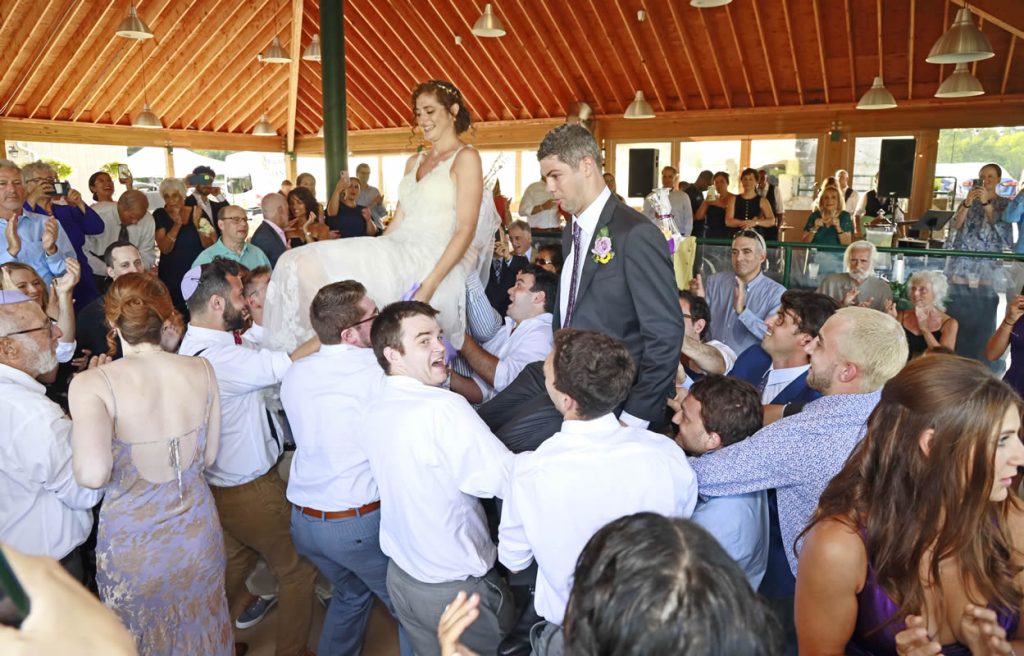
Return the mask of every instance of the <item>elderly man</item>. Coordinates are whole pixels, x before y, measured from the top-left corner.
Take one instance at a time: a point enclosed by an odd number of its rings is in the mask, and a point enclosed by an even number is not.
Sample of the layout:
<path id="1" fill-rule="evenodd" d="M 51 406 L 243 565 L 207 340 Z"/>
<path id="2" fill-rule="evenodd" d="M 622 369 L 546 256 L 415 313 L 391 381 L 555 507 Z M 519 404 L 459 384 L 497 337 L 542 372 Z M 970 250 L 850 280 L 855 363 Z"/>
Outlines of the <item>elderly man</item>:
<path id="1" fill-rule="evenodd" d="M 70 242 L 83 271 L 91 271 L 91 266 L 84 252 L 86 236 L 101 234 L 105 228 L 105 224 L 99 215 L 85 204 L 80 193 L 75 189 L 63 190 L 59 195 L 56 189 L 56 172 L 50 164 L 40 161 L 25 165 L 22 171 L 22 178 L 25 185 L 26 200 L 24 206 L 25 211 L 52 216 L 59 222 Z M 94 279 L 91 275 L 82 275 L 74 291 L 76 312 L 99 295 Z M 54 202 L 62 197 L 66 200 Z"/>
<path id="2" fill-rule="evenodd" d="M 668 166 L 661 171 L 662 187 L 669 190 L 668 197 L 674 220 L 679 231 L 684 237 L 691 235 L 693 228 L 693 213 L 690 199 L 685 191 L 677 190 L 678 173 L 674 167 Z M 645 198 L 643 209 L 643 214 L 653 221 L 657 222 L 657 212 L 650 200 Z"/>
<path id="3" fill-rule="evenodd" d="M 359 195 L 356 199 L 356 205 L 369 209 L 372 220 L 379 232 L 383 232 L 384 228 L 383 221 L 387 214 L 384 199 L 379 189 L 369 184 L 371 170 L 368 164 L 360 163 L 356 168 L 356 176 L 360 182 L 361 188 Z"/>
<path id="4" fill-rule="evenodd" d="M 767 331 L 766 320 L 777 311 L 785 287 L 764 275 L 763 270 L 767 255 L 764 238 L 758 232 L 751 230 L 741 230 L 733 239 L 731 252 L 733 271 L 716 272 L 705 283 L 699 274 L 690 282 L 690 291 L 707 300 L 711 311 L 711 337 L 725 343 L 738 354 L 761 341 Z"/>
<path id="5" fill-rule="evenodd" d="M 719 497 L 774 489 L 777 500 L 777 530 L 773 527 L 768 569 L 760 592 L 776 601 L 783 623 L 792 626 L 792 598 L 798 561 L 793 549 L 800 532 L 808 522 L 827 483 L 837 474 L 863 434 L 866 421 L 880 397 L 882 385 L 899 372 L 907 359 L 908 347 L 903 328 L 892 316 L 868 308 L 852 307 L 839 309 L 822 326 L 816 337 L 806 342 L 805 348 L 811 359 L 806 384 L 824 396 L 806 405 L 802 412 L 774 422 L 743 441 L 691 460 L 702 497 Z"/>
<path id="6" fill-rule="evenodd" d="M 525 221 L 521 220 L 516 220 L 511 223 L 508 228 L 508 233 L 512 248 L 512 255 L 526 258 L 527 262 L 532 262 L 533 250 L 531 225 Z"/>
<path id="7" fill-rule="evenodd" d="M 91 509 L 102 498 L 102 491 L 83 488 L 76 483 L 72 470 L 70 437 L 71 422 L 58 405 L 48 399 L 43 384 L 53 382 L 58 364 L 55 351 L 60 329 L 47 318 L 38 304 L 16 291 L 0 290 L 0 499 L 0 541 L 26 553 L 51 557 L 58 560 L 80 581 L 86 581 L 79 547 L 89 536 L 93 521 Z"/>
<path id="8" fill-rule="evenodd" d="M 854 210 L 859 205 L 860 194 L 852 188 L 850 176 L 847 170 L 841 169 L 836 171 L 834 176 L 837 182 L 840 192 L 843 196 L 845 209 L 852 215 Z"/>
<path id="9" fill-rule="evenodd" d="M 236 205 L 227 205 L 220 209 L 217 222 L 220 238 L 212 245 L 204 250 L 198 255 L 193 263 L 193 267 L 208 263 L 217 257 L 223 257 L 235 261 L 249 269 L 253 269 L 262 266 L 271 267 L 270 260 L 260 248 L 246 241 L 248 230 L 248 218 L 243 208 Z"/>
<path id="10" fill-rule="evenodd" d="M 758 182 L 755 188 L 758 195 L 768 200 L 770 208 L 777 220 L 777 226 L 783 223 L 785 209 L 781 192 L 777 184 L 773 182 L 766 169 L 760 169 L 758 172 Z"/>
<path id="11" fill-rule="evenodd" d="M 108 265 L 104 258 L 104 254 L 108 246 L 116 241 L 129 242 L 137 248 L 141 256 L 144 270 L 150 270 L 156 263 L 155 220 L 149 212 L 149 200 L 143 192 L 135 190 L 127 190 L 120 196 L 115 206 L 106 205 L 97 210 L 106 225 L 103 233 L 86 238 L 85 248 L 93 274 L 100 284 L 101 290 L 112 281 L 107 272 Z"/>
<path id="12" fill-rule="evenodd" d="M 358 440 L 367 455 L 381 499 L 380 544 L 388 558 L 387 590 L 417 655 L 438 656 L 437 626 L 444 609 L 459 591 L 479 595 L 479 617 L 462 636 L 462 643 L 478 654 L 494 654 L 515 619 L 509 590 L 495 569 L 496 548 L 491 540 L 480 498 L 504 497 L 512 454 L 498 441 L 463 398 L 441 387 L 447 376 L 437 311 L 420 301 L 402 301 L 387 306 L 374 321 L 371 333 L 373 353 L 386 374 L 383 388 L 367 407 Z"/>
<path id="13" fill-rule="evenodd" d="M 285 232 L 289 218 L 287 201 L 285 197 L 278 193 L 271 193 L 264 196 L 261 202 L 263 220 L 254 232 L 250 239 L 250 243 L 264 252 L 269 260 L 271 268 L 275 265 L 278 259 L 286 250 L 290 249 L 290 244 Z"/>
<path id="14" fill-rule="evenodd" d="M 559 209 L 558 203 L 550 192 L 543 176 L 540 180 L 532 183 L 525 189 L 519 204 L 519 215 L 526 220 L 532 229 L 547 230 L 554 230 L 560 227 Z"/>
<path id="15" fill-rule="evenodd" d="M 11 161 L 0 159 L 0 248 L 0 265 L 14 261 L 32 266 L 47 285 L 66 272 L 65 258 L 76 258 L 73 246 L 57 219 L 25 210 L 23 206 L 25 199 L 25 187 L 20 168 Z"/>
<path id="16" fill-rule="evenodd" d="M 831 297 L 842 306 L 859 305 L 884 311 L 888 302 L 892 300 L 892 293 L 888 282 L 875 275 L 874 268 L 877 250 L 871 242 L 861 240 L 850 244 L 844 252 L 844 266 L 845 272 L 828 274 L 820 284 L 817 291 Z"/>

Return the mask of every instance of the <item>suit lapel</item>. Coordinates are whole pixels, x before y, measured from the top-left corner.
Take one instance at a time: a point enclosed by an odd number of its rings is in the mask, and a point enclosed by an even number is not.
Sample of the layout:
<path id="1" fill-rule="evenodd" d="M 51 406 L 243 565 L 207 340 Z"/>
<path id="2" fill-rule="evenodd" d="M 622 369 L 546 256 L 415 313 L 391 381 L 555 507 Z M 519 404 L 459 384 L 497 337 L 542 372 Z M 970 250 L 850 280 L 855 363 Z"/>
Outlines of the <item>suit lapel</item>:
<path id="1" fill-rule="evenodd" d="M 576 307 L 585 293 L 596 272 L 599 265 L 591 255 L 598 233 L 610 223 L 616 204 L 614 196 L 610 196 L 603 209 L 588 244 L 581 253 L 583 265 L 581 277 L 576 296 Z"/>

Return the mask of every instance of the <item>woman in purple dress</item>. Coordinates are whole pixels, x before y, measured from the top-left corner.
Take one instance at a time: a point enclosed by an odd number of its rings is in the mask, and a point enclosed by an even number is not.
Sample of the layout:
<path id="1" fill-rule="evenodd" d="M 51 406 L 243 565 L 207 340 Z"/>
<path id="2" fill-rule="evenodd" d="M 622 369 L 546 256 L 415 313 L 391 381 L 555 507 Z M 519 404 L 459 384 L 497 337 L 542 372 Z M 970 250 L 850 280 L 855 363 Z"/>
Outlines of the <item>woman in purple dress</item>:
<path id="1" fill-rule="evenodd" d="M 97 545 L 97 579 L 101 600 L 115 611 L 133 635 L 142 656 L 201 654 L 205 656 L 228 656 L 233 653 L 233 638 L 225 593 L 225 555 L 223 537 L 214 503 L 202 471 L 216 457 L 220 424 L 219 398 L 213 372 L 207 360 L 168 353 L 160 346 L 164 334 L 181 330 L 181 320 L 163 283 L 151 275 L 130 273 L 117 278 L 106 297 L 105 316 L 121 340 L 124 357 L 76 376 L 71 385 L 70 404 L 74 418 L 72 438 L 74 476 L 82 486 L 106 489 L 99 517 Z"/>
<path id="2" fill-rule="evenodd" d="M 1010 350 L 1010 365 L 1005 374 L 1003 380 L 1016 390 L 1018 394 L 1024 397 L 1024 321 L 1020 321 L 1024 314 L 1024 295 L 1018 295 L 1007 304 L 1004 319 L 989 340 L 986 346 L 985 358 L 992 361 L 1002 358 L 1008 346 Z"/>
<path id="3" fill-rule="evenodd" d="M 1024 580 L 1024 508 L 1013 485 L 1019 466 L 1024 465 L 1024 447 L 1020 439 L 1022 401 L 1009 386 L 997 380 L 982 363 L 953 355 L 933 354 L 912 361 L 884 386 L 877 406 L 868 420 L 866 434 L 841 471 L 826 488 L 807 529 L 800 553 L 796 592 L 796 622 L 801 654 L 967 654 L 982 655 L 1011 654 L 1024 648 L 1024 637 L 1018 630 Z"/>

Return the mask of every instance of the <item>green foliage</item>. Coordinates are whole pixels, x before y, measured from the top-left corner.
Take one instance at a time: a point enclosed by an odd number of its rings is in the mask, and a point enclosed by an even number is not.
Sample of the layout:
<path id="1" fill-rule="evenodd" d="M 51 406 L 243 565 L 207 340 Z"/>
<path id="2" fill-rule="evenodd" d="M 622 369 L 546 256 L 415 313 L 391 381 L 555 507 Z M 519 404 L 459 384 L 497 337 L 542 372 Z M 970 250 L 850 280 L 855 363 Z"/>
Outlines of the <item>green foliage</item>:
<path id="1" fill-rule="evenodd" d="M 70 165 L 60 160 L 49 158 L 41 160 L 48 164 L 54 169 L 56 176 L 59 180 L 65 180 L 72 174 L 73 170 Z"/>
<path id="2" fill-rule="evenodd" d="M 1014 178 L 1020 176 L 1024 167 L 1024 126 L 1011 128 L 957 129 L 941 130 L 937 161 L 941 163 L 972 162 L 993 162 L 1005 167 L 1004 175 Z"/>

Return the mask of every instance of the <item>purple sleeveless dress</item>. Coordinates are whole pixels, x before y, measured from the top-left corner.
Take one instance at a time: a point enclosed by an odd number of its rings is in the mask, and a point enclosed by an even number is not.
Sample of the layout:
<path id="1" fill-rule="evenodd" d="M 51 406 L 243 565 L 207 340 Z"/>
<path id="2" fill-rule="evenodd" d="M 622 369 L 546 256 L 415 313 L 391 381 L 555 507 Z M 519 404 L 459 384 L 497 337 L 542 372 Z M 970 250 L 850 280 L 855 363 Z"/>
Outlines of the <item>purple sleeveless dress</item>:
<path id="1" fill-rule="evenodd" d="M 203 468 L 210 395 L 208 391 L 207 417 L 201 426 L 181 436 L 142 443 L 127 443 L 118 439 L 115 428 L 113 438 L 113 468 L 99 515 L 97 546 L 97 581 L 101 600 L 115 612 L 134 637 L 141 656 L 203 655 L 208 656 L 231 656 L 234 652 L 234 642 L 225 593 L 225 557 L 223 535 L 211 493 L 203 475 Z M 132 448 L 159 448 L 169 458 L 177 476 L 167 483 L 152 483 L 141 476 L 133 461 Z M 180 441 L 195 432 L 196 444 L 191 464 L 181 470 Z M 100 372 L 110 389 L 110 383 L 101 367 Z M 215 383 L 208 379 L 208 390 Z M 115 427 L 117 411 L 114 399 Z"/>
<path id="2" fill-rule="evenodd" d="M 877 582 L 875 571 L 869 560 L 866 580 L 862 590 L 858 595 L 858 614 L 854 633 L 846 648 L 845 653 L 850 656 L 897 656 L 895 635 L 905 629 L 906 625 L 902 618 L 887 625 L 888 620 L 897 614 L 899 607 Z M 1015 634 L 1020 619 L 1017 611 L 1009 612 L 993 608 L 997 613 L 998 624 L 1004 629 L 1010 638 Z M 958 643 L 943 645 L 941 653 L 947 656 L 970 656 L 971 652 L 964 644 Z"/>

